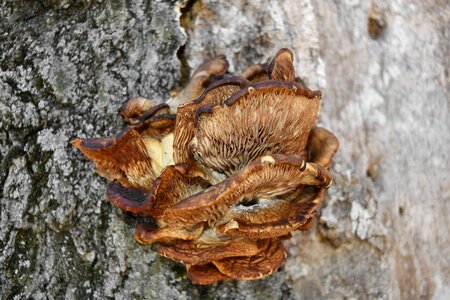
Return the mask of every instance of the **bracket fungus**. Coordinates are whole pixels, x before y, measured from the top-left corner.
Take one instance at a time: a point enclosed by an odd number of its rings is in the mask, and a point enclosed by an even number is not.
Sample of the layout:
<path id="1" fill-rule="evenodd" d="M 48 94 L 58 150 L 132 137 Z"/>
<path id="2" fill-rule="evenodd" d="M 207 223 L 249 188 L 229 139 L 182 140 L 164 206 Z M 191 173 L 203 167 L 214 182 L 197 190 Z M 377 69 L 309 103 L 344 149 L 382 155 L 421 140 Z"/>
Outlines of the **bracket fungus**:
<path id="1" fill-rule="evenodd" d="M 116 207 L 137 215 L 143 215 L 136 228 L 135 238 L 140 244 L 156 243 L 158 254 L 186 264 L 187 274 L 194 284 L 209 284 L 231 278 L 249 280 L 262 278 L 277 270 L 284 262 L 286 254 L 281 241 L 290 237 L 292 231 L 308 229 L 327 188 L 332 184 L 332 177 L 328 170 L 338 146 L 337 138 L 328 130 L 315 126 L 322 92 L 311 90 L 296 80 L 292 51 L 282 48 L 269 63 L 250 66 L 238 77 L 225 76 L 229 64 L 223 55 L 204 62 L 196 71 L 186 88 L 162 105 L 141 97 L 131 99 L 118 110 L 127 125 L 123 131 L 112 137 L 75 140 L 71 143 L 95 164 L 97 172 L 108 180 L 107 197 Z"/>

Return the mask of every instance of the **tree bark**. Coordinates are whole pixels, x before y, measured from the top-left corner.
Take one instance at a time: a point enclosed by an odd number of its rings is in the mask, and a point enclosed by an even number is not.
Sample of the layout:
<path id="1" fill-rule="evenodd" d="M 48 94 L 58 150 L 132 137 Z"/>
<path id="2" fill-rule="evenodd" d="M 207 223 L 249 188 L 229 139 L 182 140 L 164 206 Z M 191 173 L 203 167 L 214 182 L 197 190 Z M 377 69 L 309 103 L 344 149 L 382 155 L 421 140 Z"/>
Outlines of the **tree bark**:
<path id="1" fill-rule="evenodd" d="M 450 3 L 444 0 L 343 1 L 277 0 L 127 1 L 73 0 L 19 1 L 0 1 L 0 186 L 2 190 L 0 206 L 0 299 L 69 299 L 194 299 L 198 298 L 237 299 L 446 299 L 450 294 L 450 207 L 450 152 L 449 79 L 450 57 Z M 183 267 L 154 253 L 152 247 L 140 245 L 133 240 L 133 228 L 126 223 L 130 219 L 105 200 L 106 183 L 69 143 L 73 138 L 112 135 L 124 127 L 116 111 L 125 100 L 140 95 L 163 103 L 171 90 L 184 85 L 190 72 L 203 60 L 217 54 L 225 54 L 230 62 L 230 72 L 238 73 L 252 63 L 266 61 L 282 46 L 293 49 L 298 76 L 312 89 L 320 89 L 324 94 L 319 123 L 337 134 L 341 145 L 332 168 L 335 178 L 313 228 L 307 232 L 298 232 L 286 243 L 288 257 L 283 269 L 260 281 L 229 281 L 206 287 L 193 286 L 187 278 Z"/>

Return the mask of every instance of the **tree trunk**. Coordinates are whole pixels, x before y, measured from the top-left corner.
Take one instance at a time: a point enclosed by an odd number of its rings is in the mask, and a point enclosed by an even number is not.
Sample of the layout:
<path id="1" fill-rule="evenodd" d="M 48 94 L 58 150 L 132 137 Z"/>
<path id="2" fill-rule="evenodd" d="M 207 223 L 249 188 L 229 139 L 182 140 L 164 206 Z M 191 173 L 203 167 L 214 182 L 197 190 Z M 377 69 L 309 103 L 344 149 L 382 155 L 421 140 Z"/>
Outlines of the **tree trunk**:
<path id="1" fill-rule="evenodd" d="M 27 1 L 4 0 L 0 4 L 0 185 L 2 189 L 0 211 L 0 299 L 88 299 L 194 299 L 198 298 L 239 299 L 447 299 L 450 294 L 450 184 L 450 101 L 450 4 L 447 0 L 407 1 L 358 1 L 262 0 L 144 1 L 61 0 Z M 75 137 L 106 136 L 117 132 L 124 126 L 116 111 L 125 100 L 138 95 L 162 102 L 168 98 L 170 90 L 185 84 L 190 71 L 206 58 L 219 54 L 227 55 L 232 73 L 238 73 L 252 63 L 265 61 L 283 46 L 293 49 L 298 74 L 311 89 L 321 89 L 324 95 L 319 122 L 338 136 L 340 147 L 333 166 L 334 184 L 328 193 L 315 225 L 309 232 L 297 232 L 285 245 L 289 252 L 284 268 L 265 279 L 254 281 L 227 281 L 213 286 L 199 287 L 190 283 L 182 266 L 155 254 L 151 246 L 140 246 L 133 238 L 133 228 L 126 223 L 127 217 L 105 200 L 106 183 L 68 142 Z"/>

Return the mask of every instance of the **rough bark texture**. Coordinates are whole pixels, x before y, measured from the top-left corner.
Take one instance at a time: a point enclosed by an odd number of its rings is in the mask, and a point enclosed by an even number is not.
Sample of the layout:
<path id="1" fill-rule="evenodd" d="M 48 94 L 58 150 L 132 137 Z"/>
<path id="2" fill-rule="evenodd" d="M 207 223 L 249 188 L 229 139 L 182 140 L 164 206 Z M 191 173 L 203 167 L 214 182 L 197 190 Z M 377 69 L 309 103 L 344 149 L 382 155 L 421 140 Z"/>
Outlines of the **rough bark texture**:
<path id="1" fill-rule="evenodd" d="M 27 1 L 0 1 L 0 186 L 2 190 L 0 210 L 0 299 L 73 299 L 97 298 L 138 299 L 192 299 L 200 297 L 224 299 L 448 299 L 450 292 L 450 207 L 450 118 L 449 114 L 450 4 L 446 0 L 340 1 L 281 0 L 277 1 L 208 0 L 179 3 L 175 1 L 73 1 L 69 0 Z M 191 285 L 181 266 L 156 255 L 151 248 L 139 245 L 133 239 L 133 228 L 122 221 L 130 219 L 104 200 L 105 183 L 68 143 L 74 137 L 101 136 L 117 132 L 123 126 L 115 111 L 128 98 L 139 95 L 164 102 L 172 88 L 182 85 L 188 74 L 203 58 L 222 53 L 228 56 L 231 72 L 239 72 L 252 62 L 265 60 L 282 47 L 294 49 L 297 71 L 307 85 L 324 93 L 320 122 L 337 134 L 342 144 L 334 164 L 335 184 L 330 190 L 315 227 L 310 231 L 296 234 L 286 245 L 289 253 L 285 268 L 263 280 L 248 282 L 227 281 L 208 288 Z"/>

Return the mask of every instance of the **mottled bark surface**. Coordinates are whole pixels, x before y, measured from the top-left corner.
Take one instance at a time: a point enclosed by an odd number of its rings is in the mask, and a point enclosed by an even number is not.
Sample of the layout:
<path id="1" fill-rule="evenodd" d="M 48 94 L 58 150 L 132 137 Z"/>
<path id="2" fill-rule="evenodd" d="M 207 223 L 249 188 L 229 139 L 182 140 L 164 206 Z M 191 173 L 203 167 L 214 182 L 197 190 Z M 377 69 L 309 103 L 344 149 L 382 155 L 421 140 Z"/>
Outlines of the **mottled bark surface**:
<path id="1" fill-rule="evenodd" d="M 446 299 L 450 294 L 450 207 L 450 152 L 449 79 L 450 55 L 450 4 L 446 1 L 349 1 L 322 1 L 294 0 L 280 1 L 208 0 L 179 3 L 175 1 L 87 1 L 0 1 L 0 186 L 2 190 L 0 210 L 0 298 L 71 299 L 97 298 L 138 299 L 193 299 L 197 298 L 242 299 Z M 156 255 L 151 247 L 138 245 L 133 239 L 133 228 L 124 222 L 130 219 L 109 204 L 104 197 L 105 181 L 93 172 L 93 166 L 68 144 L 75 137 L 103 136 L 117 132 L 123 125 L 116 112 L 119 106 L 130 97 L 140 95 L 163 102 L 170 90 L 183 84 L 190 69 L 194 69 L 204 58 L 225 53 L 230 61 L 230 72 L 239 72 L 253 61 L 265 61 L 281 47 L 293 48 L 298 73 L 307 85 L 324 93 L 320 123 L 337 134 L 342 144 L 334 164 L 335 183 L 329 192 L 316 225 L 308 232 L 299 232 L 286 244 L 289 254 L 284 269 L 263 280 L 248 282 L 227 281 L 211 287 L 196 287 L 189 282 L 182 266 Z"/>

